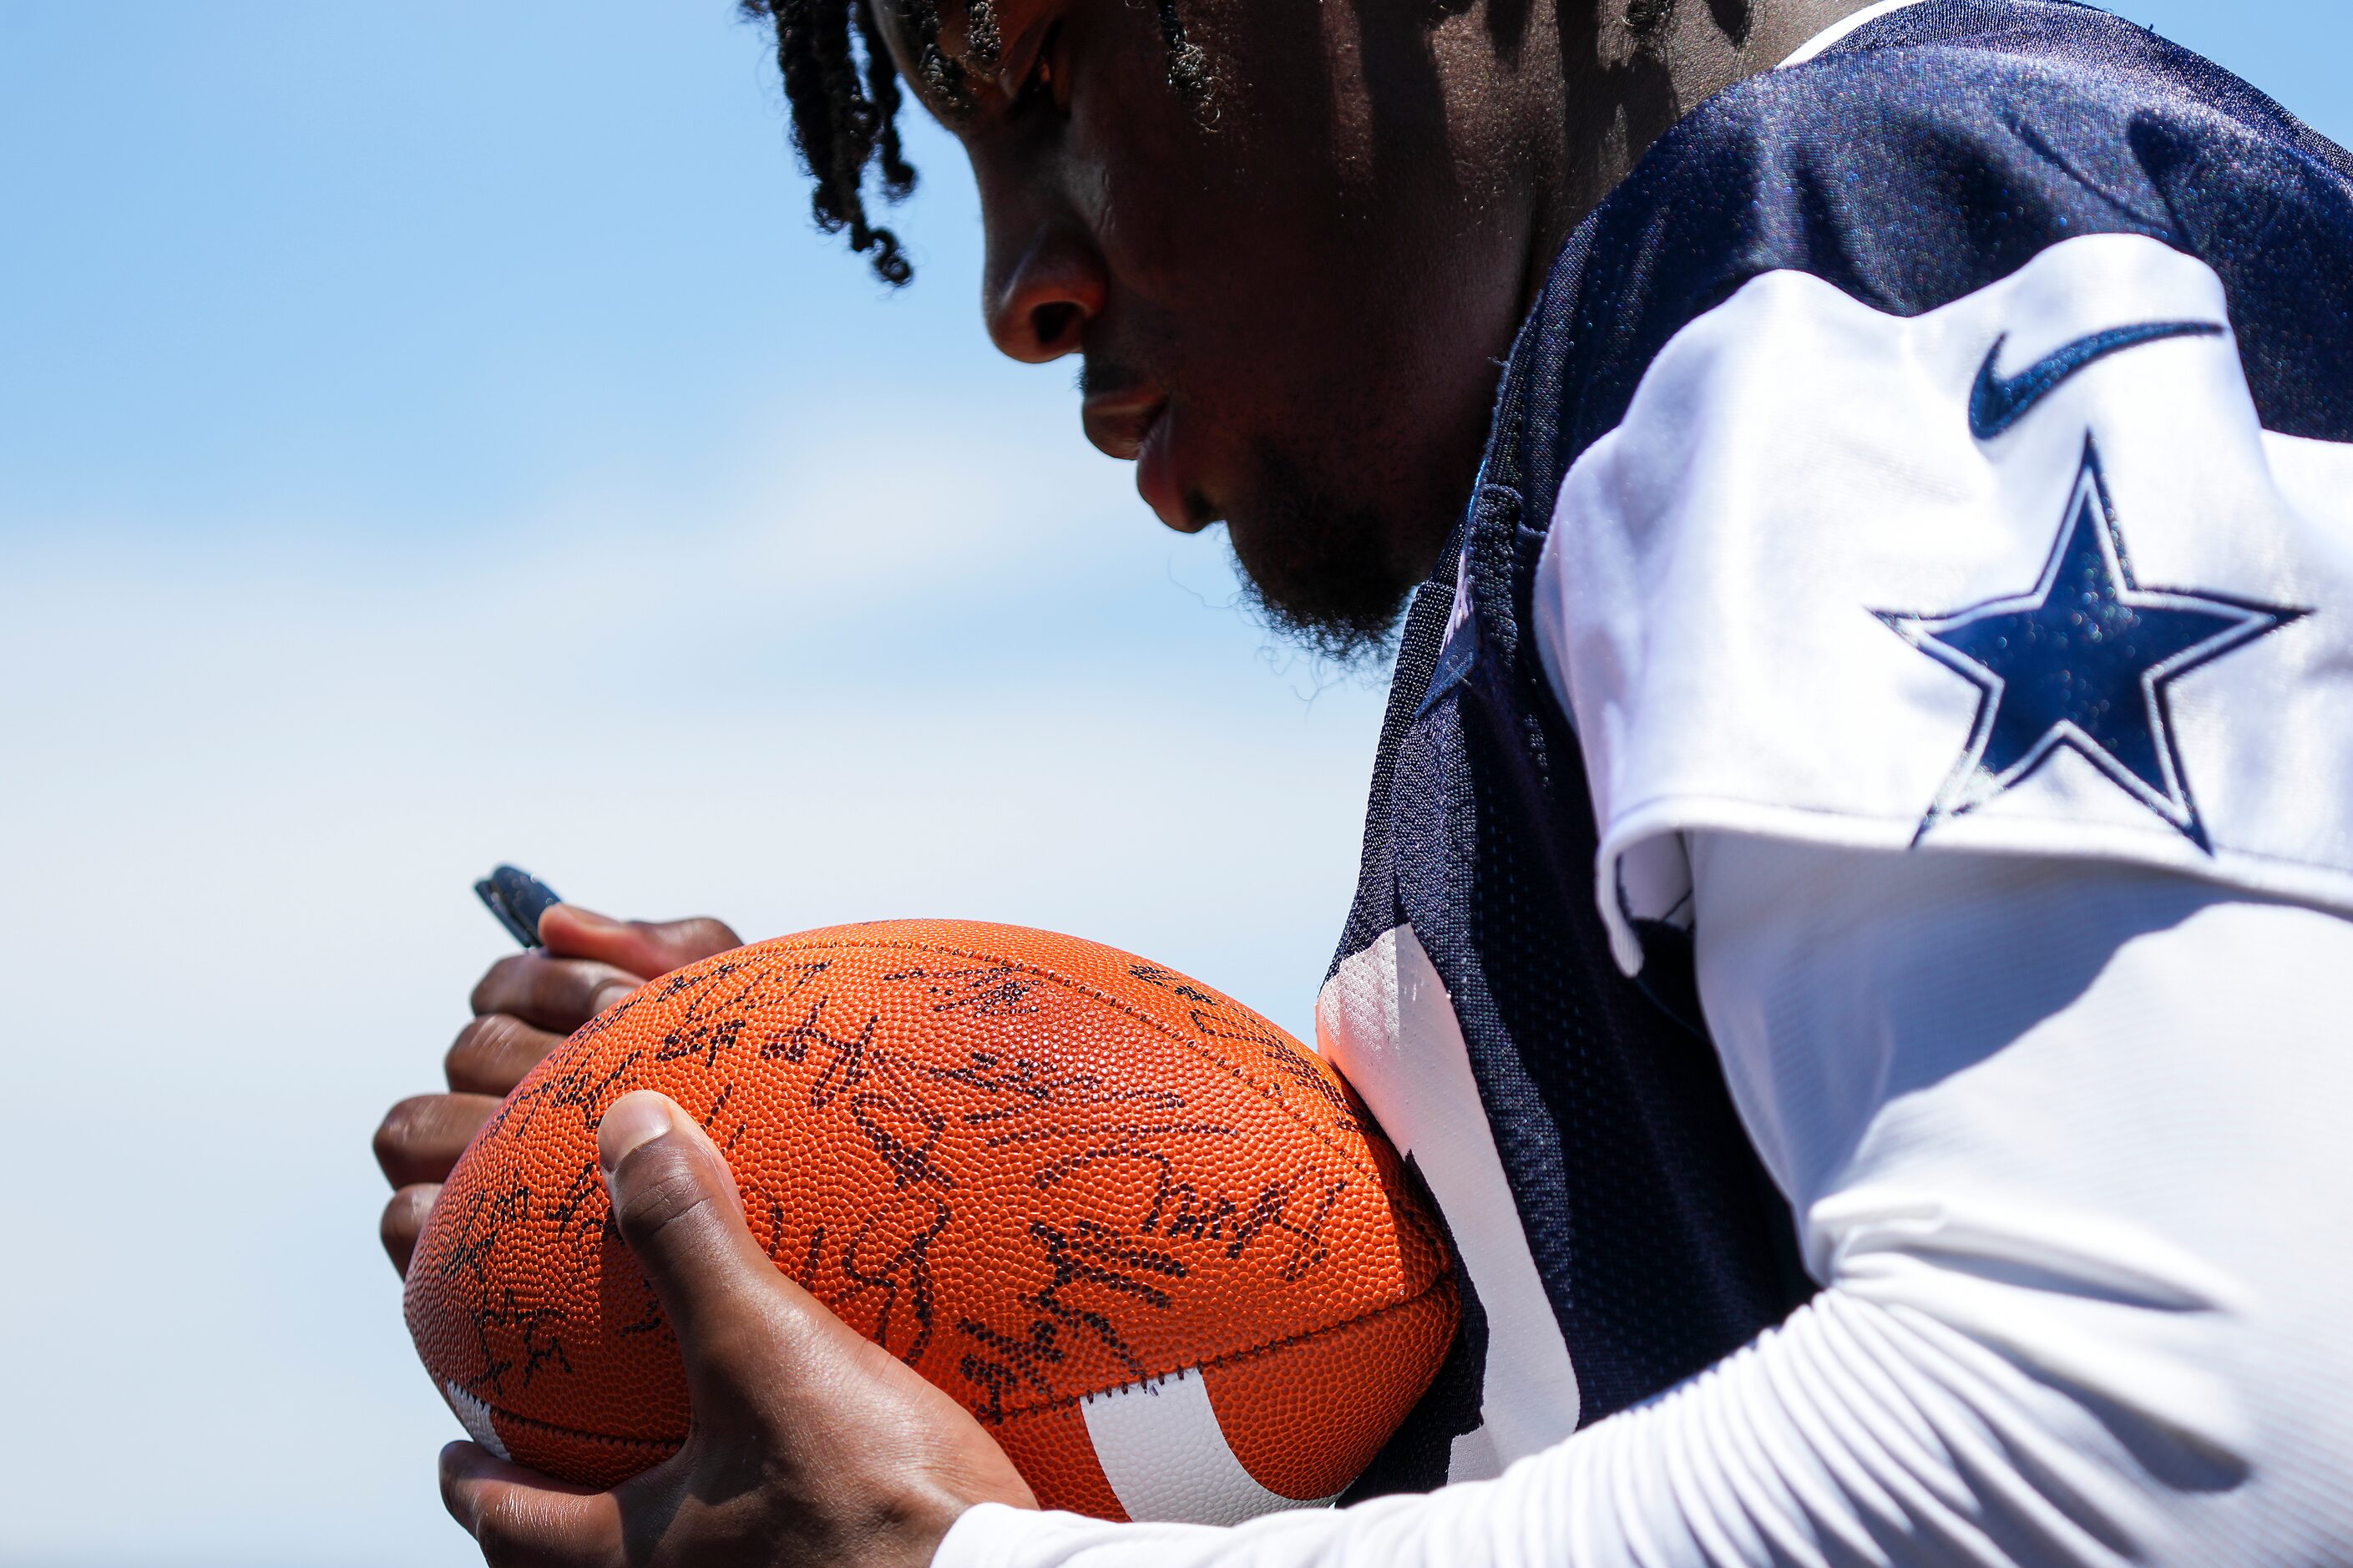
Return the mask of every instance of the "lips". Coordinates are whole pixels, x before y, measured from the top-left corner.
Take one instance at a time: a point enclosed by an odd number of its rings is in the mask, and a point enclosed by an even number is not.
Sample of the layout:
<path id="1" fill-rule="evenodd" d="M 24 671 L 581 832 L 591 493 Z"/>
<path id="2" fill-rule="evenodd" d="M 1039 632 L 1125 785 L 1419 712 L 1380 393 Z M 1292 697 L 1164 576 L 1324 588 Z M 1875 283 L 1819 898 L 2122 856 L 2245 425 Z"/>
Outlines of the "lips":
<path id="1" fill-rule="evenodd" d="M 1082 420 L 1088 439 L 1109 457 L 1137 462 L 1136 486 L 1140 496 L 1167 527 L 1187 532 L 1197 531 L 1199 525 L 1188 516 L 1183 484 L 1172 457 L 1174 420 L 1166 395 L 1155 390 L 1137 389 L 1088 395 L 1082 406 Z"/>
<path id="2" fill-rule="evenodd" d="M 1136 389 L 1120 392 L 1088 395 L 1082 405 L 1082 421 L 1088 439 L 1106 455 L 1121 460 L 1135 460 L 1143 445 L 1166 412 L 1166 395 L 1152 389 Z"/>

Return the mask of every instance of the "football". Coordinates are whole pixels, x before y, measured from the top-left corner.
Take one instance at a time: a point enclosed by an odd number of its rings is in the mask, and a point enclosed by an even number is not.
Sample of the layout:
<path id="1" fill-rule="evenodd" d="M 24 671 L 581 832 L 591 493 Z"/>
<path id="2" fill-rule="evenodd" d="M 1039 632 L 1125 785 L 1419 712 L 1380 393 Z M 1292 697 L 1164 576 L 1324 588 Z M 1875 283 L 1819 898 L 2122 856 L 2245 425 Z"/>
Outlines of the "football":
<path id="1" fill-rule="evenodd" d="M 698 1118 L 732 1164 L 751 1228 L 778 1268 L 974 1413 L 1003 1447 L 1044 1505 L 1104 1517 L 1225 1523 L 1336 1496 L 1361 1472 L 1434 1377 L 1457 1326 L 1456 1288 L 1442 1233 L 1359 1101 L 1318 1057 L 1248 1008 L 1187 977 L 1103 945 L 1040 931 L 970 921 L 897 921 L 823 930 L 746 946 L 656 980 L 586 1025 L 532 1072 L 477 1135 L 439 1195 L 406 1279 L 406 1316 L 426 1367 L 469 1433 L 497 1453 L 572 1482 L 605 1486 L 656 1464 L 681 1443 L 690 1417 L 681 1358 L 648 1283 L 613 1226 L 595 1153 L 598 1118 L 622 1094 L 657 1089 Z"/>

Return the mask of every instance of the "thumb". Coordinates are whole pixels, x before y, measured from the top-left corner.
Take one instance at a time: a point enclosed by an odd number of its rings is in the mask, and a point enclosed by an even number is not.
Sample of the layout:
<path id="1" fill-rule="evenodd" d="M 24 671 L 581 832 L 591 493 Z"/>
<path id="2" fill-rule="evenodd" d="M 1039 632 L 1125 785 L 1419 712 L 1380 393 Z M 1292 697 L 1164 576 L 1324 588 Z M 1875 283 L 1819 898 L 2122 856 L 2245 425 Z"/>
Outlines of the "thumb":
<path id="1" fill-rule="evenodd" d="M 621 1097 L 604 1113 L 598 1131 L 598 1155 L 619 1230 L 639 1260 L 679 1342 L 687 1364 L 691 1398 L 706 1418 L 719 1400 L 742 1397 L 727 1384 L 728 1368 L 754 1343 L 766 1340 L 784 1279 L 747 1229 L 734 1173 L 698 1125 L 667 1097 L 642 1089 Z"/>
<path id="2" fill-rule="evenodd" d="M 741 939 L 725 923 L 706 917 L 662 922 L 621 921 L 574 904 L 557 902 L 542 912 L 537 931 L 550 956 L 594 960 L 638 976 L 657 976 L 742 945 Z"/>

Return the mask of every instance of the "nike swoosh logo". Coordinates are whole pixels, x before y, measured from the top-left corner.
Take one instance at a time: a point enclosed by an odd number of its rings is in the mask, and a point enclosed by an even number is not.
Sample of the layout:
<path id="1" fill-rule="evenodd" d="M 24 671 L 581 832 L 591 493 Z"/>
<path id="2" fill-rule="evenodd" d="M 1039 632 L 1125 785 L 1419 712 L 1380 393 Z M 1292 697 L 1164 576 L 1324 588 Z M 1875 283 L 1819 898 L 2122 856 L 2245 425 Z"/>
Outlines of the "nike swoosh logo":
<path id="1" fill-rule="evenodd" d="M 1972 434 L 1980 441 L 1989 441 L 2009 430 L 2067 380 L 2102 358 L 2152 342 L 2177 337 L 2221 335 L 2228 328 L 2217 323 L 2199 321 L 2148 322 L 2094 333 L 2063 346 L 2013 377 L 1999 375 L 1995 364 L 2008 336 L 1998 337 L 1978 371 L 1969 399 L 1968 415 Z"/>

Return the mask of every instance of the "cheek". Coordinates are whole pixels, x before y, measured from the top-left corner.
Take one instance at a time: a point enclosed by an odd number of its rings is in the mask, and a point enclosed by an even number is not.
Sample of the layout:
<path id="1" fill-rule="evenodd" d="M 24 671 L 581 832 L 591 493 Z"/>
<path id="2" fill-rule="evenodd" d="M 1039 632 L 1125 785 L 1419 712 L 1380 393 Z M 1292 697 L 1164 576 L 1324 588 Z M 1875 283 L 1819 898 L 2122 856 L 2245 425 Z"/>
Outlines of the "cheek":
<path id="1" fill-rule="evenodd" d="M 1219 416 L 1261 426 L 1268 411 L 1289 412 L 1338 373 L 1361 378 L 1372 352 L 1359 333 L 1366 312 L 1382 308 L 1377 294 L 1349 264 L 1361 244 L 1313 164 L 1287 148 L 1219 125 L 1207 132 L 1190 118 L 1163 78 L 1140 74 L 1124 85 L 1126 100 L 1150 102 L 1074 129 L 1072 190 L 1083 192 L 1098 244 L 1113 280 L 1113 352 L 1135 353 Z"/>
<path id="2" fill-rule="evenodd" d="M 1071 170 L 1067 184 L 1087 217 L 1114 276 L 1125 289 L 1149 301 L 1173 305 L 1199 290 L 1201 279 L 1252 234 L 1264 236 L 1272 215 L 1244 175 L 1240 151 L 1193 121 L 1163 76 L 1135 69 L 1115 83 L 1100 83 L 1086 103 L 1075 105 L 1068 143 Z M 1156 47 L 1147 59 L 1156 64 L 1161 57 Z"/>
<path id="3" fill-rule="evenodd" d="M 1317 6 L 1255 0 L 1247 36 L 1238 37 L 1213 0 L 1187 0 L 1187 25 L 1214 64 L 1208 103 L 1198 110 L 1170 79 L 1171 56 L 1149 0 L 1123 0 L 1098 16 L 1105 32 L 1092 36 L 1064 146 L 1071 163 L 1065 187 L 1080 197 L 1116 278 L 1136 295 L 1170 305 L 1203 300 L 1233 308 L 1241 285 L 1254 279 L 1263 285 L 1284 272 L 1310 284 L 1329 268 L 1331 242 L 1346 227 L 1352 204 L 1333 155 L 1331 102 L 1300 58 L 1318 56 Z"/>
<path id="4" fill-rule="evenodd" d="M 1492 395 L 1493 358 L 1509 348 L 1521 258 L 1494 195 L 1462 179 L 1443 125 L 1425 128 L 1419 154 L 1397 145 L 1399 124 L 1387 121 L 1382 145 L 1366 104 L 1337 92 L 1319 68 L 1249 68 L 1239 51 L 1221 51 L 1212 117 L 1205 128 L 1166 81 L 1166 51 L 1155 32 L 1093 56 L 1104 64 L 1072 105 L 1062 186 L 1084 211 L 1114 280 L 1108 351 L 1136 358 L 1186 395 L 1203 460 L 1220 482 L 1240 482 L 1242 456 L 1264 441 L 1293 453 L 1328 489 L 1377 474 L 1388 488 L 1420 490 L 1398 470 L 1450 469 L 1465 443 L 1474 455 Z M 1318 9 L 1258 1 L 1268 25 L 1315 26 Z M 1118 8 L 1148 26 L 1153 8 L 1140 0 Z"/>

